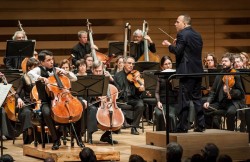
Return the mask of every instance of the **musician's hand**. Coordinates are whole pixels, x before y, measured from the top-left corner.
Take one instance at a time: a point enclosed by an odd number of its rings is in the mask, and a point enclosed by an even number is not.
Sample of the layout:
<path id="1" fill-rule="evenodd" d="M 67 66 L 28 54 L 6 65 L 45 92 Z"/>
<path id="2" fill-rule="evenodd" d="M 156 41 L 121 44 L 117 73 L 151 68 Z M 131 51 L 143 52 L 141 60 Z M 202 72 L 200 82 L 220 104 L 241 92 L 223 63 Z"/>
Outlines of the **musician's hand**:
<path id="1" fill-rule="evenodd" d="M 24 105 L 24 103 L 22 99 L 20 98 L 18 98 L 17 103 L 18 101 L 17 106 L 18 108 L 22 108 Z"/>
<path id="2" fill-rule="evenodd" d="M 145 91 L 145 89 L 144 85 L 142 85 L 139 87 L 139 91 Z"/>
<path id="3" fill-rule="evenodd" d="M 173 45 L 177 45 L 176 44 L 177 39 L 174 39 L 173 41 Z"/>
<path id="4" fill-rule="evenodd" d="M 95 45 L 94 45 L 90 47 L 92 48 L 90 49 L 93 49 L 98 50 L 99 48 Z"/>
<path id="5" fill-rule="evenodd" d="M 153 43 L 153 42 L 150 37 L 151 36 L 148 35 L 144 36 L 144 40 L 145 39 L 149 41 L 149 43 Z"/>
<path id="6" fill-rule="evenodd" d="M 110 81 L 114 81 L 113 77 L 112 76 L 109 72 L 105 70 L 104 73 L 105 76 L 109 77 Z"/>
<path id="7" fill-rule="evenodd" d="M 38 80 L 40 80 L 46 84 L 48 83 L 48 79 L 44 77 L 39 77 Z"/>
<path id="8" fill-rule="evenodd" d="M 68 72 L 62 69 L 58 69 L 57 72 L 58 75 L 67 75 L 68 73 Z"/>
<path id="9" fill-rule="evenodd" d="M 231 91 L 229 90 L 233 89 L 224 84 L 223 89 L 224 92 L 227 93 Z"/>
<path id="10" fill-rule="evenodd" d="M 209 102 L 205 102 L 203 106 L 205 109 L 208 109 L 209 105 Z"/>
<path id="11" fill-rule="evenodd" d="M 162 43 L 162 45 L 169 47 L 171 44 L 168 40 L 164 40 Z"/>
<path id="12" fill-rule="evenodd" d="M 84 104 L 84 109 L 85 109 L 89 108 L 87 106 L 87 101 L 83 99 L 82 101 Z"/>
<path id="13" fill-rule="evenodd" d="M 161 102 L 157 102 L 157 108 L 160 108 L 158 109 L 163 110 L 163 107 Z"/>

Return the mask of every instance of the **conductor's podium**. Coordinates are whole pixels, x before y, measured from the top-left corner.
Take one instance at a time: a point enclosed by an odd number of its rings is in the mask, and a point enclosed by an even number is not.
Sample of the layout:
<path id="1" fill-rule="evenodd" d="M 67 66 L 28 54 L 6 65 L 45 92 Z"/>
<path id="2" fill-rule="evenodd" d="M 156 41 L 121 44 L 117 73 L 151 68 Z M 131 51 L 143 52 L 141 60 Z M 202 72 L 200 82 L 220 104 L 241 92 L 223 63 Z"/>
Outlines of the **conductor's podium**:
<path id="1" fill-rule="evenodd" d="M 248 141 L 248 134 L 246 133 L 237 132 L 222 130 L 212 129 L 208 129 L 204 132 L 196 132 L 190 131 L 187 133 L 170 133 L 170 142 L 176 142 L 180 144 L 183 148 L 183 160 L 190 157 L 194 154 L 200 154 L 203 147 L 208 143 L 213 143 L 217 145 L 220 151 L 220 154 L 227 154 L 231 156 L 234 161 L 239 160 L 245 160 L 250 158 L 250 147 Z M 160 131 L 158 132 L 146 132 L 146 145 L 135 145 L 131 146 L 131 154 L 136 154 L 140 155 L 148 162 L 166 162 L 166 131 Z"/>

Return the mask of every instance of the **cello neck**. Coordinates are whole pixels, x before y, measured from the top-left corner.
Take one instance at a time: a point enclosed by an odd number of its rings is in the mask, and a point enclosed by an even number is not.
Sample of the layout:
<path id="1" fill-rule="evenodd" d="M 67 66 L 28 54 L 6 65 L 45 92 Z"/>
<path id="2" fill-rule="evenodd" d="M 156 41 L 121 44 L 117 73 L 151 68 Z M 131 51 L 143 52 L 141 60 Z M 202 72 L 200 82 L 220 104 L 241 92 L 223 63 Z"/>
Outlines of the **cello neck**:
<path id="1" fill-rule="evenodd" d="M 148 62 L 149 60 L 148 46 L 148 42 L 147 39 L 144 39 L 144 61 Z M 143 26 L 143 38 L 147 35 L 148 29 L 148 24 L 144 19 Z"/>
<path id="2" fill-rule="evenodd" d="M 92 33 L 92 29 L 91 24 L 88 20 L 87 18 L 87 26 L 88 30 L 89 38 L 91 49 L 91 54 L 94 60 L 94 62 L 98 61 L 98 59 L 96 55 L 96 51 L 95 51 L 93 38 Z"/>

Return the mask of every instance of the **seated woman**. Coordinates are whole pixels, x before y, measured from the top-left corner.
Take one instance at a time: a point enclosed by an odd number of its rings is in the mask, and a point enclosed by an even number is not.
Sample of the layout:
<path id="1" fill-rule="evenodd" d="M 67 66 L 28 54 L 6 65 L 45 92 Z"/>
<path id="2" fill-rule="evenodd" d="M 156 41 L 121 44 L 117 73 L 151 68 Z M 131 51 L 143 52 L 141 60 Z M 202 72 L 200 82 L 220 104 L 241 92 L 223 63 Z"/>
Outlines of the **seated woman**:
<path id="1" fill-rule="evenodd" d="M 66 76 L 71 80 L 69 81 L 75 82 L 73 81 L 77 81 L 77 79 L 76 75 L 72 72 L 71 71 L 71 65 L 68 59 L 63 59 L 61 62 L 59 67 L 63 69 L 67 72 Z"/>
<path id="2" fill-rule="evenodd" d="M 209 53 L 205 56 L 205 60 L 204 67 L 206 69 L 216 69 L 217 67 L 217 59 L 213 53 Z"/>
<path id="3" fill-rule="evenodd" d="M 157 102 L 157 106 L 154 111 L 155 111 L 156 125 L 156 131 L 162 131 L 166 129 L 166 123 L 164 122 L 164 118 L 163 113 L 163 111 L 165 116 L 166 112 L 166 106 L 165 102 L 166 94 L 165 88 L 166 84 L 166 80 L 161 78 L 158 78 L 157 84 L 156 86 L 155 95 Z M 170 127 L 170 132 L 174 132 L 176 128 L 176 113 L 177 113 L 175 104 L 177 103 L 177 92 L 173 90 L 171 85 L 170 83 L 170 88 L 168 96 L 169 96 L 169 107 Z M 163 56 L 160 61 L 161 70 L 172 69 L 172 59 L 168 56 Z"/>
<path id="4" fill-rule="evenodd" d="M 79 76 L 83 76 L 87 75 L 87 67 L 86 63 L 84 59 L 79 59 L 81 60 L 76 61 L 77 74 L 75 75 Z"/>
<path id="5" fill-rule="evenodd" d="M 116 61 L 115 64 L 114 70 L 112 71 L 112 75 L 114 75 L 120 71 L 122 71 L 124 66 L 124 60 L 123 56 L 118 56 Z"/>

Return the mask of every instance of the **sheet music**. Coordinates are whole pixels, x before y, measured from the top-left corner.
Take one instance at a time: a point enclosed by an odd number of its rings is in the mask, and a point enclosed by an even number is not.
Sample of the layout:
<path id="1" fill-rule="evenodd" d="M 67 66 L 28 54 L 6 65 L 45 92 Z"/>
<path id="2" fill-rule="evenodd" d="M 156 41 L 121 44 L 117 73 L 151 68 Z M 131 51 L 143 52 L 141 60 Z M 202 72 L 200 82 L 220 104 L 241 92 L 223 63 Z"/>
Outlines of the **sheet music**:
<path id="1" fill-rule="evenodd" d="M 166 69 L 161 72 L 176 72 L 176 69 Z"/>
<path id="2" fill-rule="evenodd" d="M 9 91 L 10 91 L 10 90 L 12 86 L 12 84 L 9 84 L 5 85 L 2 83 L 0 83 L 0 95 L 1 93 L 0 98 L 0 107 L 1 107 L 7 96 Z"/>

